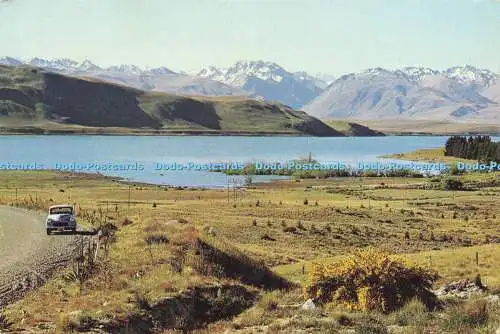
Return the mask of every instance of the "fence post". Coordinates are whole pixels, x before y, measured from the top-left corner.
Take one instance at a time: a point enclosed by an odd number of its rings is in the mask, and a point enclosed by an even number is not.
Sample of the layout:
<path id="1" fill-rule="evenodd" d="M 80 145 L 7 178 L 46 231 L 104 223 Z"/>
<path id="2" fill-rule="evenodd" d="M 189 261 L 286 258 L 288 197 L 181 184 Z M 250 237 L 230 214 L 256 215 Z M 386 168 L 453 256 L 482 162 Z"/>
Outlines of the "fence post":
<path id="1" fill-rule="evenodd" d="M 478 253 L 476 250 L 475 257 L 476 267 L 479 267 L 479 258 Z"/>

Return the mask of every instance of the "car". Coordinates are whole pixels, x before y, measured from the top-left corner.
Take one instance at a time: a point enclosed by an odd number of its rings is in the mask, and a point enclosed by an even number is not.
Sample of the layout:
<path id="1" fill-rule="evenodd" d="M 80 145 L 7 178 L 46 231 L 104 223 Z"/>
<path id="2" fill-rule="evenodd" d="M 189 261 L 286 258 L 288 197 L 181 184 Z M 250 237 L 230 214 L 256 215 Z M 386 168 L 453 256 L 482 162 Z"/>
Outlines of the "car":
<path id="1" fill-rule="evenodd" d="M 68 204 L 63 204 L 57 205 L 50 206 L 48 211 L 48 215 L 46 219 L 46 231 L 48 236 L 54 231 L 62 231 L 60 232 L 69 231 L 75 233 L 77 228 L 77 224 L 75 216 L 74 207 Z"/>

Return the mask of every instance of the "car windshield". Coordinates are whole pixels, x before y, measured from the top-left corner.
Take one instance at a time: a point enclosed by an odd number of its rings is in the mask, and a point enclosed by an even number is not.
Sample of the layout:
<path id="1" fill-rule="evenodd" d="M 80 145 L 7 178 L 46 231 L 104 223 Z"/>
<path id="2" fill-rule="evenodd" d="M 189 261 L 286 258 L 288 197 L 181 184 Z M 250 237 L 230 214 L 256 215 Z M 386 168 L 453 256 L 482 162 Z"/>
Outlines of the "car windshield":
<path id="1" fill-rule="evenodd" d="M 50 214 L 72 214 L 73 212 L 73 211 L 72 207 L 58 207 L 54 208 L 51 208 L 50 210 Z"/>

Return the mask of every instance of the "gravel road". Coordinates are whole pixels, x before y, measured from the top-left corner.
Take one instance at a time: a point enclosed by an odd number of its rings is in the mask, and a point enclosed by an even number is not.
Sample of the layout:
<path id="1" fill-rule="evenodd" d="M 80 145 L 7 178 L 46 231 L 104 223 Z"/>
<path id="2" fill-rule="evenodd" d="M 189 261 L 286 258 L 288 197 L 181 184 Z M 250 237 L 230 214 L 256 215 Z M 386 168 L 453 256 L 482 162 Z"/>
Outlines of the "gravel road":
<path id="1" fill-rule="evenodd" d="M 71 258 L 78 243 L 84 237 L 80 235 L 46 235 L 44 223 L 45 218 L 41 213 L 12 207 L 0 206 L 0 306 L 4 305 L 22 297 L 24 293 L 43 284 L 54 271 L 66 265 Z"/>

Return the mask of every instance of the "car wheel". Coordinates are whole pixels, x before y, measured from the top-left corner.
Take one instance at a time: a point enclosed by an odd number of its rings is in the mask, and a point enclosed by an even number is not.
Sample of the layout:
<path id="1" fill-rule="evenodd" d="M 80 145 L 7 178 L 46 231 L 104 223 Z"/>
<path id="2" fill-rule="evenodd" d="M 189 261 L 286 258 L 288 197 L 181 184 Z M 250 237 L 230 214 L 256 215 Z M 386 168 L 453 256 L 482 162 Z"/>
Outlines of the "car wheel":
<path id="1" fill-rule="evenodd" d="M 46 229 L 46 231 L 47 235 L 51 235 L 51 231 L 52 233 L 51 229 Z"/>

